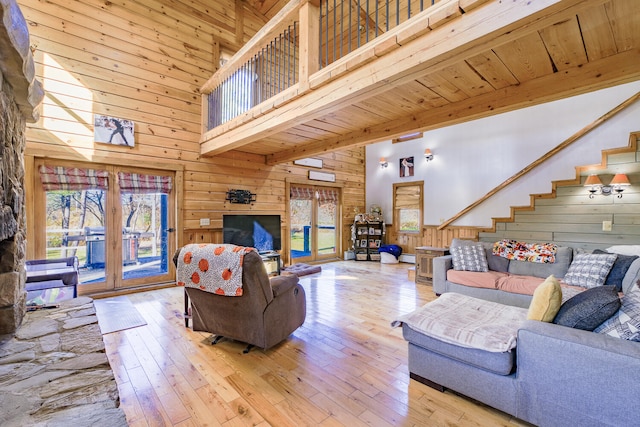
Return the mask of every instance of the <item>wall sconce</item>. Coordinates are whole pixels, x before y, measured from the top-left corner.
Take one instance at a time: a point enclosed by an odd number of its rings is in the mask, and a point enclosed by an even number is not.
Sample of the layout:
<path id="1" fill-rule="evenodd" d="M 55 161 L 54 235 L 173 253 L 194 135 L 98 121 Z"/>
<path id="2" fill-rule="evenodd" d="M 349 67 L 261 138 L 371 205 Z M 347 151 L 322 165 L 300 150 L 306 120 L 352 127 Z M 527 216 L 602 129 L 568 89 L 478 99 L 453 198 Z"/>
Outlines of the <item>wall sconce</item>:
<path id="1" fill-rule="evenodd" d="M 428 148 L 426 148 L 424 154 L 425 160 L 428 162 L 432 160 L 433 160 L 434 156 L 430 149 Z"/>
<path id="2" fill-rule="evenodd" d="M 589 175 L 586 180 L 584 186 L 589 187 L 589 198 L 594 198 L 595 194 L 600 194 L 606 196 L 611 195 L 613 191 L 616 193 L 618 198 L 622 198 L 622 193 L 626 187 L 630 185 L 630 182 L 626 174 L 616 174 L 611 181 L 609 185 L 603 185 L 601 179 L 596 175 Z"/>
<path id="3" fill-rule="evenodd" d="M 380 167 L 383 169 L 387 167 L 388 167 L 388 163 L 386 159 L 383 157 L 381 157 L 379 161 Z"/>

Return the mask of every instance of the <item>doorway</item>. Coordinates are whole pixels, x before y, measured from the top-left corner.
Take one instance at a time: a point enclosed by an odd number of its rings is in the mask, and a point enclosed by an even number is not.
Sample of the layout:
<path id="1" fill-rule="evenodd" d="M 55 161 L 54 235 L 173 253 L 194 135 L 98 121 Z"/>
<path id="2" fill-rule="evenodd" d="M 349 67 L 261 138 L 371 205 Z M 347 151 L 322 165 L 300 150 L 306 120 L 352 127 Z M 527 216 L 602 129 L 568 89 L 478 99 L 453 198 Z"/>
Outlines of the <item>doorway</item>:
<path id="1" fill-rule="evenodd" d="M 34 221 L 36 247 L 35 254 L 37 258 L 50 259 L 69 257 L 78 257 L 80 283 L 78 287 L 78 294 L 87 294 L 173 281 L 173 272 L 170 266 L 170 257 L 176 245 L 174 234 L 175 209 L 174 172 L 134 169 L 117 166 L 91 163 L 65 162 L 48 163 L 43 160 L 36 160 L 36 182 L 34 188 L 34 203 L 36 212 L 43 212 L 42 220 Z"/>
<path id="2" fill-rule="evenodd" d="M 339 250 L 340 235 L 339 216 L 341 192 L 340 188 L 324 186 L 317 186 L 301 184 L 289 184 L 289 223 L 290 237 L 289 241 L 290 257 L 292 263 L 316 261 L 335 258 Z"/>

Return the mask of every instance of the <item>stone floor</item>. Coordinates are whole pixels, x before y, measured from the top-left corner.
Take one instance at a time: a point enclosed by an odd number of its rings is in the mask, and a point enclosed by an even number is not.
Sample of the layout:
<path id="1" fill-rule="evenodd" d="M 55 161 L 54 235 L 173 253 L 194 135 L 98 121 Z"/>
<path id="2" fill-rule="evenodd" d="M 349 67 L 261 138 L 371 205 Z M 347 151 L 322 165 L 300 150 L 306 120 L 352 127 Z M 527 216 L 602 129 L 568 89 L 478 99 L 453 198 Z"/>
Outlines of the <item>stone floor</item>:
<path id="1" fill-rule="evenodd" d="M 0 342 L 0 426 L 7 426 L 127 426 L 123 410 L 119 408 L 119 395 L 113 372 L 105 353 L 104 344 L 91 298 L 82 297 L 62 302 L 59 308 L 28 312 L 15 336 Z"/>

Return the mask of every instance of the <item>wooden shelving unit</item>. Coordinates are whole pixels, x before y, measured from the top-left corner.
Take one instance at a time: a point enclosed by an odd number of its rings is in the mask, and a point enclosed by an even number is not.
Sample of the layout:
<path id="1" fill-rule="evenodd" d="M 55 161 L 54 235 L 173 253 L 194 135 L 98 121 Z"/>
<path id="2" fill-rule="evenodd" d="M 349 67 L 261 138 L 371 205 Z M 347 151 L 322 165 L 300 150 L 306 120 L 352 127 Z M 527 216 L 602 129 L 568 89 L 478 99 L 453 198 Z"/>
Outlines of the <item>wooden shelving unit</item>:
<path id="1" fill-rule="evenodd" d="M 355 253 L 355 259 L 358 261 L 380 261 L 379 247 L 384 244 L 385 230 L 385 223 L 382 221 L 366 221 L 360 222 L 356 221 L 352 226 L 353 245 Z"/>

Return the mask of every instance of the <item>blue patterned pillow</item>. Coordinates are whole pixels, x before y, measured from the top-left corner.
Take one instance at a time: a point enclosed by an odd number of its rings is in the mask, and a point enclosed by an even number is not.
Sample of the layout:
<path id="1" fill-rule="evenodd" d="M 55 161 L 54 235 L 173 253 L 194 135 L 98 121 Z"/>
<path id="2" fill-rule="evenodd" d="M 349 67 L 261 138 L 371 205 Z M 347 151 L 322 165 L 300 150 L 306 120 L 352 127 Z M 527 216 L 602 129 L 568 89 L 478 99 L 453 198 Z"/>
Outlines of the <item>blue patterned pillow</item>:
<path id="1" fill-rule="evenodd" d="M 481 243 L 474 243 L 476 244 L 451 247 L 450 250 L 452 257 L 452 262 L 454 270 L 462 271 L 483 272 L 488 272 L 488 265 L 484 248 Z"/>
<path id="2" fill-rule="evenodd" d="M 630 255 L 616 254 L 617 258 L 613 266 L 606 279 L 605 285 L 615 285 L 620 293 L 622 290 L 622 282 L 629 268 L 638 256 L 634 255 Z M 599 249 L 593 251 L 594 254 L 607 254 L 608 252 L 603 251 Z"/>
<path id="3" fill-rule="evenodd" d="M 573 328 L 592 331 L 612 316 L 619 310 L 621 303 L 615 286 L 609 286 L 605 285 L 588 289 L 570 298 L 563 303 L 552 323 Z"/>
<path id="4" fill-rule="evenodd" d="M 594 332 L 606 334 L 618 338 L 640 342 L 640 289 L 637 282 L 630 292 L 624 295 L 622 299 L 622 304 L 618 312 L 594 330 Z"/>
<path id="5" fill-rule="evenodd" d="M 615 254 L 577 254 L 571 263 L 568 270 L 563 279 L 566 284 L 587 288 L 590 288 L 603 285 L 617 257 Z"/>

